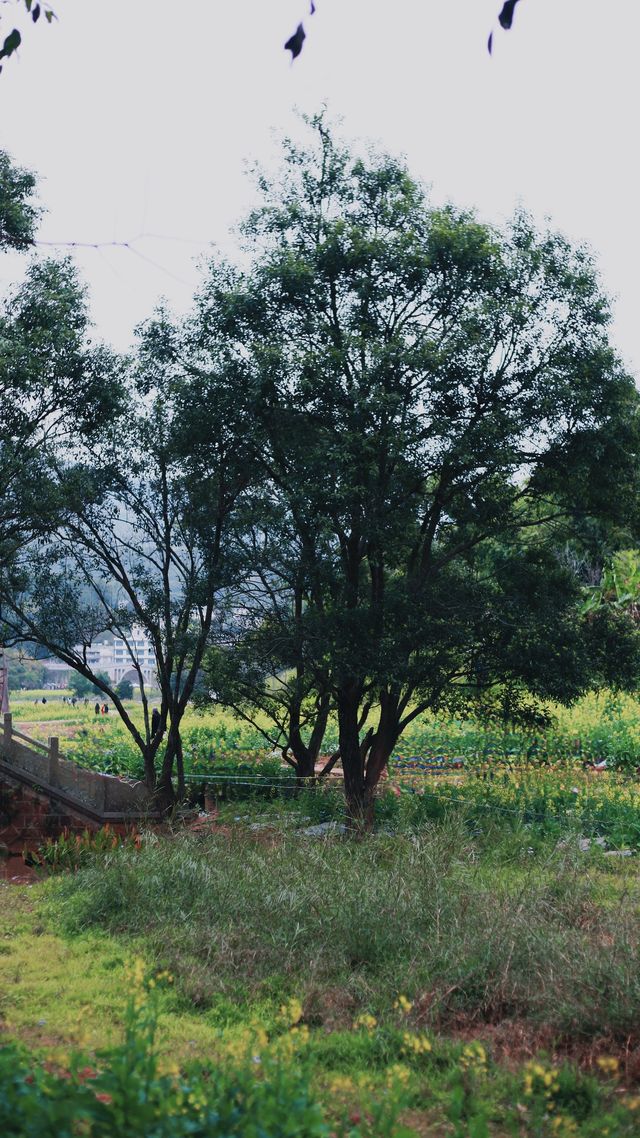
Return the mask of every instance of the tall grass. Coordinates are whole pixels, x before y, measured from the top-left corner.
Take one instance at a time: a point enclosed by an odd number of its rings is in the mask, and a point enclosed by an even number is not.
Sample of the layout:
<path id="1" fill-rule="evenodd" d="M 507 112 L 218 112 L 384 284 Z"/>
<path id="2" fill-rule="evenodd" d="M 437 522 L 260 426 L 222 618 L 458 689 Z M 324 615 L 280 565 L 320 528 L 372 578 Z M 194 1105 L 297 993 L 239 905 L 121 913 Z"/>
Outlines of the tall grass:
<path id="1" fill-rule="evenodd" d="M 628 1038 L 637 1034 L 640 1015 L 638 884 L 611 893 L 592 860 L 570 848 L 533 854 L 519 838 L 483 854 L 458 818 L 419 836 L 372 837 L 360 842 L 303 840 L 298 836 L 232 831 L 219 835 L 150 841 L 139 853 L 119 848 L 71 877 L 52 884 L 54 906 L 70 932 L 96 926 L 143 939 L 161 965 L 172 968 L 191 1002 L 202 1005 L 237 999 L 280 1000 L 291 993 L 302 998 L 311 1019 L 349 1022 L 363 1008 L 385 1019 L 400 992 L 413 1000 L 416 1023 L 446 1026 L 462 1017 L 482 1023 L 522 1017 L 573 1035 Z"/>

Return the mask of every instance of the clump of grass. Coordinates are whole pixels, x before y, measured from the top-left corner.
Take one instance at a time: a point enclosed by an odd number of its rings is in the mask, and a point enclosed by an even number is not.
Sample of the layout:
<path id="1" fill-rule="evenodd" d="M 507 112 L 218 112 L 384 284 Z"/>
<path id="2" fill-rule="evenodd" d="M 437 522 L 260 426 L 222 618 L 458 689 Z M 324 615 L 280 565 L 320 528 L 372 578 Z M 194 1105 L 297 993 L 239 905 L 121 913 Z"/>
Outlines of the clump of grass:
<path id="1" fill-rule="evenodd" d="M 206 1005 L 223 997 L 278 1001 L 289 994 L 299 994 L 317 1019 L 333 1016 L 340 1001 L 346 1023 L 363 1010 L 389 1018 L 399 991 L 411 997 L 415 1024 L 445 1026 L 463 1017 L 481 1024 L 522 1017 L 586 1039 L 602 1033 L 624 1040 L 636 1033 L 640 1009 L 637 892 L 621 891 L 614 904 L 593 869 L 596 861 L 570 847 L 531 854 L 508 843 L 504 859 L 479 847 L 461 818 L 454 817 L 420 835 L 374 836 L 360 842 L 305 840 L 294 834 L 249 833 L 239 829 L 217 835 L 153 841 L 137 852 L 119 848 L 50 887 L 56 911 L 69 932 L 97 926 L 142 939 L 161 965 L 170 967 L 193 1003 Z"/>

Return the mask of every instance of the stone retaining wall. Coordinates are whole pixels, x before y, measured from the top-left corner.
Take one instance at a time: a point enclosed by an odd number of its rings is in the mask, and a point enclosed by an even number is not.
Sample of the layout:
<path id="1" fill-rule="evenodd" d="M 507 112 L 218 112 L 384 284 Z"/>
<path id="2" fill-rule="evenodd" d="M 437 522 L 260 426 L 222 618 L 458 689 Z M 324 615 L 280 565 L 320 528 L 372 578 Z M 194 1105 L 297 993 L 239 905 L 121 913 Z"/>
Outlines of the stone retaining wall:
<path id="1" fill-rule="evenodd" d="M 58 790 L 67 798 L 101 815 L 122 814 L 142 815 L 151 811 L 151 800 L 144 783 L 88 770 L 65 758 L 59 753 L 59 740 L 52 736 L 46 746 L 34 740 L 29 740 L 13 731 L 11 714 L 5 714 L 4 719 L 4 729 L 0 739 L 0 759 L 17 773 L 30 776 L 34 784 L 48 791 Z"/>

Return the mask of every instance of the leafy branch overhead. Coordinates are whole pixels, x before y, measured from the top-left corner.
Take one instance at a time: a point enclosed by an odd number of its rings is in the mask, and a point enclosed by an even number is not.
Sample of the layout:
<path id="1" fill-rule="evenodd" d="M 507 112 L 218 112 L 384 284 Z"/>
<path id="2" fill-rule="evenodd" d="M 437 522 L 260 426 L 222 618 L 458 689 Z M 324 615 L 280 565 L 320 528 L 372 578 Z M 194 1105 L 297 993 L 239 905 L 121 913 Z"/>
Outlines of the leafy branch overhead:
<path id="1" fill-rule="evenodd" d="M 34 0 L 17 0 L 20 4 L 24 3 L 24 6 L 33 23 L 37 23 L 41 15 L 44 16 L 45 20 L 50 24 L 55 17 L 55 14 L 51 8 L 38 2 L 34 3 Z M 20 46 L 22 40 L 22 36 L 18 28 L 13 28 L 10 33 L 6 36 L 0 46 L 0 60 L 7 58 L 14 54 Z M 0 72 L 3 66 L 0 62 Z"/>
<path id="2" fill-rule="evenodd" d="M 292 61 L 300 55 L 306 36 L 304 25 L 301 21 L 295 31 L 289 38 L 284 45 L 285 50 L 290 51 Z M 520 0 L 505 0 L 498 16 L 499 25 L 505 30 L 509 30 L 512 26 L 516 7 Z M 488 52 L 492 54 L 493 40 L 493 30 L 488 38 Z M 315 3 L 311 0 L 310 9 L 310 15 L 314 14 L 316 10 Z"/>
<path id="3" fill-rule="evenodd" d="M 500 26 L 505 30 L 511 29 L 513 22 L 516 6 L 520 0 L 505 0 L 498 17 Z M 490 54 L 492 53 L 493 39 L 493 30 L 489 36 L 487 47 Z"/>
<path id="4" fill-rule="evenodd" d="M 42 14 L 49 24 L 56 18 L 53 10 L 45 4 L 31 0 L 15 0 L 19 5 L 23 4 L 33 23 L 37 23 Z M 291 52 L 291 60 L 296 59 L 301 53 L 306 36 L 305 26 L 301 20 L 294 32 L 287 40 L 284 46 L 285 50 Z M 14 27 L 0 44 L 0 61 L 13 55 L 22 44 L 22 35 L 19 29 Z M 506 30 L 510 29 L 513 23 L 515 8 L 520 0 L 505 0 L 499 14 L 498 19 L 501 27 Z M 309 15 L 314 15 L 316 8 L 314 0 L 310 0 Z M 492 53 L 493 39 L 493 31 L 488 38 L 488 51 Z M 0 62 L 0 72 L 3 66 Z"/>

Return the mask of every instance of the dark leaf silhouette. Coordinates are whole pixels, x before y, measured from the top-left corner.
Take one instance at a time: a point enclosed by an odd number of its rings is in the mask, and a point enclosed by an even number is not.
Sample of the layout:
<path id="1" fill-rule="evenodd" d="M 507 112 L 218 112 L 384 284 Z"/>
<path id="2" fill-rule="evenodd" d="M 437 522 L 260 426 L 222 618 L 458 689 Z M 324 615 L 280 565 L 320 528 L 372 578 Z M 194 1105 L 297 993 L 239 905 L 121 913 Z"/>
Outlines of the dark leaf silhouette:
<path id="1" fill-rule="evenodd" d="M 285 44 L 285 50 L 289 50 L 291 52 L 292 60 L 299 56 L 306 36 L 302 23 L 300 23 L 297 28 L 294 34 L 289 38 Z"/>
<path id="2" fill-rule="evenodd" d="M 506 0 L 499 15 L 499 22 L 502 28 L 509 30 L 512 26 L 515 9 L 519 0 Z"/>
<path id="3" fill-rule="evenodd" d="M 14 30 L 6 37 L 2 46 L 0 49 L 0 58 L 8 57 L 20 47 L 21 39 L 20 32 L 16 29 L 12 29 Z"/>
<path id="4" fill-rule="evenodd" d="M 493 33 L 492 31 L 489 36 L 487 45 L 489 54 L 492 54 Z"/>
<path id="5" fill-rule="evenodd" d="M 312 15 L 314 14 L 316 10 L 315 3 L 311 0 L 310 9 L 310 14 Z"/>

